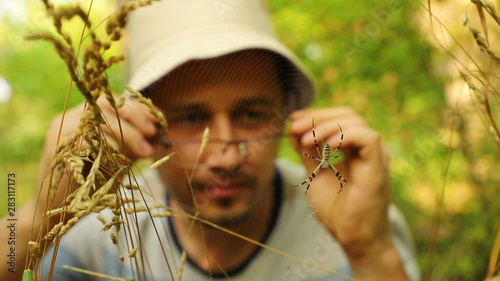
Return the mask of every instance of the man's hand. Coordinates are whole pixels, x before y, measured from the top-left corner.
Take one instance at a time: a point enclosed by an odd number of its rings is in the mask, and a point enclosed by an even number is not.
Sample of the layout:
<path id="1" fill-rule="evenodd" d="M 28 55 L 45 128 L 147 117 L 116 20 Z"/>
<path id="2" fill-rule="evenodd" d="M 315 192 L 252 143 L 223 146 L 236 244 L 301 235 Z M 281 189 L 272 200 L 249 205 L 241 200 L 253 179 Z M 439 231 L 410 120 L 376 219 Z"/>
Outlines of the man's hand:
<path id="1" fill-rule="evenodd" d="M 135 160 L 142 158 L 150 157 L 153 153 L 153 147 L 149 140 L 157 134 L 156 125 L 157 121 L 145 105 L 139 103 L 136 99 L 132 98 L 126 99 L 125 104 L 116 111 L 103 96 L 97 102 L 107 124 L 101 126 L 107 140 L 116 145 L 124 145 L 124 150 L 128 158 Z M 85 104 L 83 103 L 78 106 L 69 110 L 63 115 L 61 114 L 54 118 L 46 136 L 44 155 L 48 155 L 48 159 L 43 159 L 51 162 L 58 140 L 59 130 L 61 130 L 61 141 L 75 134 L 79 124 L 81 116 L 84 110 Z"/>
<path id="2" fill-rule="evenodd" d="M 102 130 L 108 142 L 124 153 L 130 159 L 134 161 L 141 158 L 152 157 L 154 150 L 151 141 L 157 135 L 156 120 L 145 105 L 141 104 L 135 99 L 131 98 L 126 100 L 124 105 L 116 111 L 103 96 L 97 103 L 107 124 L 101 125 Z M 40 185 L 44 187 L 39 190 L 42 199 L 46 197 L 48 185 L 49 168 L 53 160 L 57 144 L 74 135 L 76 132 L 80 123 L 80 119 L 84 111 L 85 104 L 82 104 L 54 118 L 51 126 L 47 132 L 44 151 L 41 162 Z M 68 184 L 68 177 L 64 176 L 57 192 L 55 200 L 51 204 L 52 208 L 58 206 L 67 195 L 65 187 L 76 188 L 76 186 Z M 82 141 L 81 148 L 83 151 L 89 145 Z M 38 210 L 45 205 L 39 204 Z"/>
<path id="3" fill-rule="evenodd" d="M 341 136 L 340 125 L 344 135 L 341 151 L 343 155 L 342 162 L 335 166 L 347 181 L 341 193 L 339 180 L 333 171 L 327 168 L 319 171 L 313 180 L 307 194 L 311 205 L 317 217 L 326 228 L 339 242 L 348 256 L 355 275 L 363 280 L 406 280 L 400 259 L 392 242 L 388 214 L 388 210 L 390 202 L 390 184 L 388 170 L 388 156 L 381 143 L 380 135 L 374 130 L 369 127 L 362 117 L 349 108 L 330 108 L 326 109 L 309 109 L 297 111 L 291 114 L 291 121 L 290 134 L 302 136 L 299 140 L 294 140 L 295 149 L 302 155 L 302 160 L 307 170 L 309 176 L 320 163 L 316 160 L 301 154 L 304 152 L 319 158 L 315 147 L 312 129 L 312 121 L 314 117 L 314 128 L 320 151 L 322 151 L 322 143 L 328 143 L 332 149 L 332 153 L 339 144 Z M 390 276 L 396 279 L 386 279 Z"/>
<path id="4" fill-rule="evenodd" d="M 106 123 L 101 125 L 101 128 L 107 141 L 116 148 L 124 153 L 125 156 L 134 161 L 141 158 L 151 157 L 154 152 L 152 141 L 157 134 L 156 121 L 155 117 L 151 114 L 146 106 L 140 103 L 135 98 L 130 98 L 126 100 L 124 105 L 116 111 L 103 96 L 97 102 Z M 49 184 L 50 167 L 54 158 L 57 144 L 72 136 L 77 132 L 84 109 L 86 105 L 83 103 L 78 106 L 54 118 L 52 124 L 47 133 L 44 152 L 42 158 L 40 176 L 40 188 L 38 197 L 40 201 L 37 205 L 37 216 L 42 216 L 47 198 L 47 191 Z M 68 183 L 69 176 L 65 174 L 59 185 L 55 198 L 51 203 L 50 208 L 54 208 L 63 202 L 64 198 L 78 186 L 74 183 Z M 80 149 L 83 150 L 87 148 L 88 144 L 82 141 Z M 58 221 L 58 218 L 51 218 L 52 221 Z"/>
<path id="5" fill-rule="evenodd" d="M 19 209 L 17 213 L 19 217 L 17 227 L 18 235 L 16 245 L 17 261 L 27 261 L 28 247 L 28 242 L 46 234 L 61 218 L 57 216 L 51 217 L 48 229 L 43 221 L 48 192 L 50 167 L 54 158 L 58 139 L 62 141 L 74 135 L 78 128 L 85 104 L 81 104 L 62 115 L 55 117 L 46 136 L 44 152 L 40 163 L 39 188 L 37 194 Z M 116 112 L 108 103 L 106 99 L 100 98 L 98 103 L 108 124 L 101 127 L 108 141 L 117 147 L 122 147 L 129 159 L 135 160 L 153 156 L 153 146 L 150 142 L 157 135 L 156 120 L 146 107 L 133 99 L 128 99 L 118 111 L 118 117 Z M 78 186 L 69 183 L 69 176 L 63 175 L 54 199 L 50 203 L 49 208 L 55 208 L 59 206 L 70 192 Z M 24 264 L 18 264 L 15 275 L 1 267 L 0 280 L 21 280 Z M 0 252 L 7 252 L 9 245 L 3 242 L 0 246 Z M 7 229 L 0 231 L 0 237 L 7 237 Z M 82 149 L 87 148 L 86 144 L 82 143 Z M 120 118 L 121 130 L 117 119 Z M 7 218 L 2 218 L 3 223 Z M 65 219 L 69 220 L 69 214 Z M 41 245 L 41 249 L 46 248 Z"/>

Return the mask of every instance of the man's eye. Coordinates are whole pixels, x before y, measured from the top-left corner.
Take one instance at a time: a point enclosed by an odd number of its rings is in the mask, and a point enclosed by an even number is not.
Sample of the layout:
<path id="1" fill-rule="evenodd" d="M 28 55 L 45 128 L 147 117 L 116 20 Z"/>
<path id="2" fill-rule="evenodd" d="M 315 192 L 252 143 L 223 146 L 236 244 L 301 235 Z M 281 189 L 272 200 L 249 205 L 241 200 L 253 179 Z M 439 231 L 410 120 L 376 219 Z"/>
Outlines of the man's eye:
<path id="1" fill-rule="evenodd" d="M 171 122 L 176 124 L 179 125 L 200 125 L 207 121 L 208 117 L 202 114 L 198 114 L 192 113 L 194 114 L 188 114 L 174 117 L 171 121 Z"/>
<path id="2" fill-rule="evenodd" d="M 196 115 L 195 114 L 191 115 L 185 116 L 181 118 L 181 121 L 187 123 L 191 123 L 200 122 L 198 121 L 202 120 L 202 116 Z"/>
<path id="3" fill-rule="evenodd" d="M 263 112 L 258 111 L 254 111 L 248 110 L 250 111 L 244 111 L 241 113 L 241 117 L 250 120 L 261 120 L 267 117 Z"/>
<path id="4" fill-rule="evenodd" d="M 236 121 L 242 125 L 249 126 L 253 126 L 261 124 L 263 122 L 268 120 L 270 115 L 269 112 L 262 110 L 243 110 L 239 112 L 237 112 L 235 117 Z"/>

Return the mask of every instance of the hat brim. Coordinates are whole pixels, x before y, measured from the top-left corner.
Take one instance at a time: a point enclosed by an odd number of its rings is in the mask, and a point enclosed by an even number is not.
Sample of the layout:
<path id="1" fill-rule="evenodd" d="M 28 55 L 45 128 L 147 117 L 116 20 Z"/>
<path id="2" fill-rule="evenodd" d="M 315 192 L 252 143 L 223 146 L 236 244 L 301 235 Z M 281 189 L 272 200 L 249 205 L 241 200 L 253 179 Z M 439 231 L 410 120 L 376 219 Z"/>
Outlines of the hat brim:
<path id="1" fill-rule="evenodd" d="M 314 93 L 314 87 L 311 76 L 305 69 L 295 55 L 272 35 L 254 31 L 253 29 L 243 25 L 229 24 L 218 24 L 196 29 L 187 30 L 174 36 L 162 38 L 155 38 L 155 42 L 145 42 L 140 53 L 141 57 L 135 58 L 135 64 L 134 69 L 130 70 L 131 74 L 128 85 L 137 90 L 141 91 L 151 86 L 177 67 L 191 60 L 198 59 L 208 59 L 248 49 L 264 49 L 280 55 L 289 61 L 292 68 L 291 81 L 295 90 L 299 91 L 298 100 L 294 102 L 296 109 L 306 107 L 312 100 Z"/>

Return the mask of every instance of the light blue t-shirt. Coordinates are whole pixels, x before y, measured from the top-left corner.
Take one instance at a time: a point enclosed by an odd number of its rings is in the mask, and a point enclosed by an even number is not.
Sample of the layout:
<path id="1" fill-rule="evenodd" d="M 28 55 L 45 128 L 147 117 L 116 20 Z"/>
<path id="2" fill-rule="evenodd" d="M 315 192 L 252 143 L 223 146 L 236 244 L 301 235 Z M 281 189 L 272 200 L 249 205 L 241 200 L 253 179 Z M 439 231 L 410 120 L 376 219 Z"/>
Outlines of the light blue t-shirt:
<path id="1" fill-rule="evenodd" d="M 110 276 L 152 281 L 172 281 L 176 280 L 193 281 L 203 280 L 266 281 L 306 281 L 348 280 L 351 272 L 346 256 L 340 246 L 318 221 L 310 209 L 303 190 L 292 186 L 303 180 L 305 173 L 303 168 L 278 160 L 276 178 L 277 193 L 274 216 L 270 230 L 263 243 L 271 249 L 260 248 L 243 264 L 237 269 L 227 273 L 229 278 L 221 274 L 211 274 L 203 271 L 188 258 L 182 261 L 182 250 L 172 229 L 171 218 L 159 215 L 152 218 L 148 212 L 124 215 L 123 219 L 125 224 L 117 234 L 113 228 L 107 231 L 101 231 L 103 225 L 97 218 L 97 214 L 88 215 L 63 236 L 58 251 L 52 281 L 99 281 L 109 280 L 62 267 L 66 265 Z M 412 280 L 419 280 L 420 276 L 410 233 L 404 219 L 396 207 L 391 206 L 389 212 L 393 240 L 404 263 L 405 269 Z M 141 186 L 146 186 L 157 190 L 165 190 L 156 170 L 151 170 L 144 173 Z M 40 269 L 46 281 L 54 251 L 52 247 L 46 254 Z M 164 204 L 166 200 L 152 201 L 148 203 L 152 214 L 164 212 L 164 208 L 155 206 Z M 110 237 L 113 232 L 118 238 L 118 245 L 114 245 Z M 113 214 L 108 210 L 101 212 L 109 221 Z M 130 249 L 136 249 L 135 258 L 130 256 Z"/>

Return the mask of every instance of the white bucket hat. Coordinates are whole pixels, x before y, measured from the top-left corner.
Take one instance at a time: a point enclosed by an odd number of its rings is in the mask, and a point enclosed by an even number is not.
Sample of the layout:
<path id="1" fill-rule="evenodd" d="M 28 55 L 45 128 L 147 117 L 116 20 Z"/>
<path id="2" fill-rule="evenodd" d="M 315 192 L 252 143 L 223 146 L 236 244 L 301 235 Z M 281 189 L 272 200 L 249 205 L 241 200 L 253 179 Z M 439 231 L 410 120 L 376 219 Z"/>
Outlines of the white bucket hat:
<path id="1" fill-rule="evenodd" d="M 143 7 L 131 13 L 127 29 L 129 49 L 128 60 L 128 84 L 133 88 L 140 91 L 145 90 L 171 71 L 182 64 L 194 59 L 208 59 L 247 49 L 262 49 L 274 52 L 287 60 L 291 71 L 289 80 L 296 96 L 293 102 L 288 102 L 291 110 L 307 107 L 315 94 L 312 79 L 300 62 L 289 49 L 279 42 L 274 33 L 266 5 L 264 0 L 162 0 L 149 6 Z"/>

